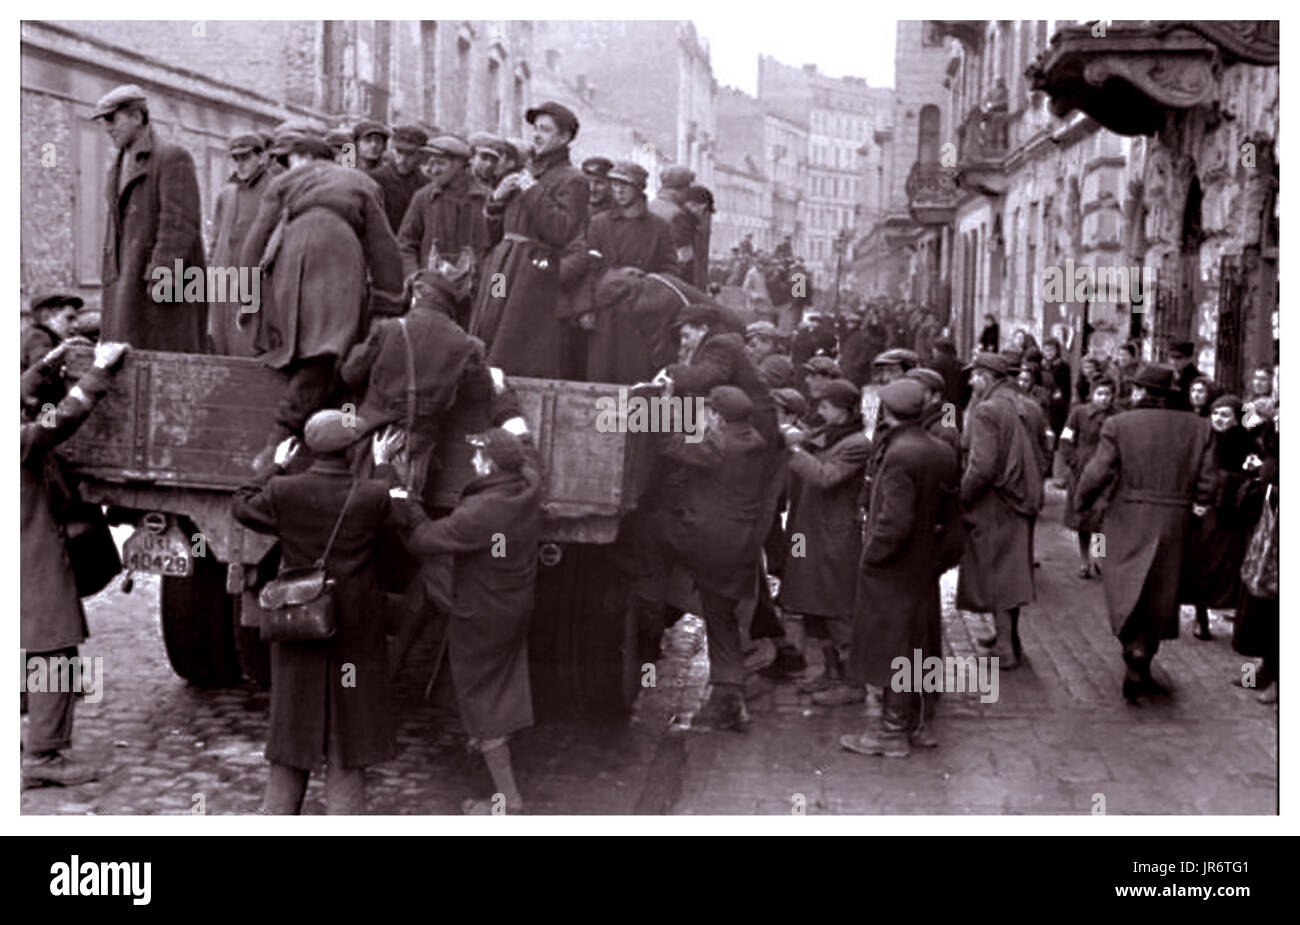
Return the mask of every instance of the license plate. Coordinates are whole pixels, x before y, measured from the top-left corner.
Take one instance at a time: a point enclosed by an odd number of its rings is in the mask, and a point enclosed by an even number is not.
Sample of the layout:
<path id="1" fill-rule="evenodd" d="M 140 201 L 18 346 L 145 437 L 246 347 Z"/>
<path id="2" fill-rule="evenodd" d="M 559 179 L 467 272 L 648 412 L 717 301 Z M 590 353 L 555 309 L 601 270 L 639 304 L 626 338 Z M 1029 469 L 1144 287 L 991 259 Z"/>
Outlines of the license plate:
<path id="1" fill-rule="evenodd" d="M 125 569 L 176 577 L 187 577 L 193 574 L 193 563 L 189 544 L 179 529 L 173 527 L 161 533 L 155 533 L 145 529 L 138 529 L 125 541 L 123 558 Z"/>

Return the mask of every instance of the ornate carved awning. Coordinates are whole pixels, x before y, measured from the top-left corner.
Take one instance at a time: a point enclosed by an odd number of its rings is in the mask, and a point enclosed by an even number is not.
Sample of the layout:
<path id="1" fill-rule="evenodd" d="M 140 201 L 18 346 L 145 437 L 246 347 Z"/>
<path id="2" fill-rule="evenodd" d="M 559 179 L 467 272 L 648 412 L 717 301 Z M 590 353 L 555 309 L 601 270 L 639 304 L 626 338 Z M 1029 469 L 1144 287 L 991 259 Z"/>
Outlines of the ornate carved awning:
<path id="1" fill-rule="evenodd" d="M 1008 183 L 1004 163 L 1010 149 L 1010 115 L 1003 110 L 990 110 L 978 106 L 972 109 L 958 129 L 958 157 L 956 179 L 961 188 L 997 197 L 1005 193 Z"/>
<path id="2" fill-rule="evenodd" d="M 1078 108 L 1115 133 L 1128 135 L 1153 134 L 1162 127 L 1169 109 L 1190 109 L 1214 100 L 1223 64 L 1241 62 L 1276 66 L 1280 57 L 1278 21 L 1151 21 L 1147 22 L 1116 22 L 1102 28 L 1093 24 L 1061 26 L 1048 47 L 1026 71 L 1034 89 L 1044 91 L 1053 99 L 1052 110 L 1061 117 Z"/>
<path id="3" fill-rule="evenodd" d="M 961 191 L 956 180 L 956 169 L 936 163 L 915 162 L 912 167 L 905 184 L 910 214 L 915 221 L 924 225 L 941 225 L 949 223 L 954 217 L 956 207 L 961 197 Z"/>

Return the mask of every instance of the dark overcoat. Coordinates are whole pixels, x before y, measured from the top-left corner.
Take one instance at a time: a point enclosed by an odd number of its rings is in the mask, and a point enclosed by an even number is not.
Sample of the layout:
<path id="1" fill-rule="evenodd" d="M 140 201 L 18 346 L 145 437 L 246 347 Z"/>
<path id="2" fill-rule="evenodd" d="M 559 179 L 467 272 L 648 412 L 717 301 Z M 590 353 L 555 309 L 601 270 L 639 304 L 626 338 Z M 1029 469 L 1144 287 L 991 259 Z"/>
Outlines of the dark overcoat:
<path id="1" fill-rule="evenodd" d="M 1114 495 L 1104 514 L 1102 525 L 1106 546 L 1102 577 L 1112 629 L 1118 634 L 1133 616 L 1142 620 L 1146 633 L 1163 638 L 1177 638 L 1179 619 L 1178 594 L 1184 547 L 1189 531 L 1193 504 L 1211 504 L 1217 479 L 1209 421 L 1194 414 L 1162 407 L 1153 402 L 1113 416 L 1103 423 L 1096 452 L 1081 474 L 1077 493 L 1082 507 L 1089 507 L 1111 483 L 1115 484 Z M 1140 613 L 1135 612 L 1145 593 L 1146 604 Z"/>
<path id="2" fill-rule="evenodd" d="M 326 756 L 328 736 L 336 734 L 343 767 L 363 767 L 391 759 L 395 753 L 395 725 L 390 690 L 381 592 L 376 577 L 377 540 L 385 529 L 400 523 L 390 502 L 387 481 L 361 478 L 353 494 L 325 566 L 336 583 L 337 634 L 325 642 L 284 642 L 271 644 L 271 709 L 266 757 L 274 763 L 305 770 L 315 769 Z M 309 469 L 294 475 L 263 477 L 238 489 L 231 509 L 236 520 L 254 531 L 277 535 L 281 544 L 281 569 L 310 567 L 323 552 L 354 480 L 346 459 L 341 457 L 317 458 Z"/>
<path id="3" fill-rule="evenodd" d="M 385 160 L 377 167 L 365 173 L 375 181 L 380 190 L 380 202 L 391 232 L 395 235 L 401 227 L 410 203 L 416 192 L 428 184 L 428 180 L 418 168 L 404 175 L 399 173 L 391 161 Z"/>
<path id="4" fill-rule="evenodd" d="M 896 671 L 890 663 L 900 655 L 912 660 L 918 648 L 923 658 L 942 655 L 941 609 L 938 568 L 939 539 L 946 525 L 942 493 L 957 482 L 957 464 L 950 449 L 926 433 L 917 423 L 903 422 L 882 433 L 880 466 L 874 479 L 857 580 L 853 634 L 850 643 L 848 673 L 853 682 L 887 687 Z"/>
<path id="5" fill-rule="evenodd" d="M 1008 455 L 1017 436 L 1015 428 L 1022 428 L 1015 384 L 1005 380 L 995 385 L 983 399 L 971 407 L 965 435 L 969 449 L 961 484 L 966 543 L 960 567 L 956 605 L 963 609 L 984 612 L 999 612 L 1031 603 L 1035 598 L 1032 561 L 1032 518 L 1017 512 L 1008 496 Z"/>
<path id="6" fill-rule="evenodd" d="M 404 277 L 426 267 L 430 253 L 436 248 L 440 258 L 454 263 L 464 247 L 473 252 L 475 272 L 481 266 L 491 246 L 484 206 L 490 191 L 473 179 L 466 170 L 444 185 L 427 184 L 419 188 L 411 199 L 398 233 Z"/>
<path id="7" fill-rule="evenodd" d="M 468 331 L 486 343 L 490 362 L 509 375 L 559 379 L 563 363 L 564 323 L 557 313 L 560 259 L 567 246 L 586 229 L 589 188 L 582 172 L 571 166 L 567 146 L 549 153 L 529 166 L 536 183 L 525 192 L 515 192 L 503 203 L 488 199 L 488 232 L 497 243 L 484 262 Z"/>
<path id="8" fill-rule="evenodd" d="M 794 450 L 787 458 L 790 475 L 787 555 L 779 601 L 785 609 L 799 614 L 846 619 L 852 616 L 855 578 L 861 549 L 861 530 L 856 503 L 871 443 L 860 429 L 843 434 L 828 445 L 826 430 L 813 435 L 802 449 Z M 802 537 L 802 555 L 792 555 L 796 537 Z"/>
<path id="9" fill-rule="evenodd" d="M 1113 404 L 1101 407 L 1089 402 L 1075 405 L 1070 411 L 1061 435 L 1062 455 L 1067 467 L 1067 497 L 1063 512 L 1063 522 L 1066 528 L 1094 533 L 1100 531 L 1106 499 L 1101 498 L 1086 511 L 1080 510 L 1077 492 L 1079 477 L 1097 449 L 1103 423 L 1118 411 Z"/>
<path id="10" fill-rule="evenodd" d="M 667 374 L 673 381 L 674 395 L 691 396 L 707 396 L 714 387 L 720 385 L 733 385 L 743 390 L 754 406 L 750 421 L 770 446 L 777 446 L 780 441 L 774 402 L 769 389 L 746 354 L 742 337 L 735 332 L 722 331 L 708 333 L 697 348 L 689 363 L 673 363 L 666 368 Z"/>
<path id="11" fill-rule="evenodd" d="M 533 717 L 528 667 L 527 638 L 533 608 L 537 573 L 537 549 L 541 526 L 540 477 L 534 457 L 518 473 L 500 470 L 468 482 L 456 507 L 445 517 L 431 521 L 417 504 L 403 504 L 406 548 L 417 557 L 454 553 L 454 599 L 457 610 L 448 620 L 447 655 L 463 723 L 469 735 L 480 740 L 504 736 L 533 724 Z"/>
<path id="12" fill-rule="evenodd" d="M 211 265 L 219 267 L 239 267 L 243 243 L 256 217 L 263 192 L 271 182 L 268 172 L 263 169 L 246 182 L 233 176 L 217 196 L 214 212 L 214 240 Z M 254 349 L 255 326 L 237 327 L 242 305 L 236 295 L 228 293 L 226 302 L 217 302 L 213 293 L 209 301 L 208 330 L 213 352 L 220 355 L 252 356 Z"/>
<path id="13" fill-rule="evenodd" d="M 670 434 L 663 443 L 662 454 L 679 465 L 682 478 L 668 505 L 665 527 L 667 545 L 676 561 L 687 570 L 698 589 L 737 601 L 754 591 L 755 565 L 770 521 L 763 520 L 772 453 L 771 447 L 749 422 L 736 420 L 707 431 L 699 442 L 687 443 L 684 434 Z"/>
<path id="14" fill-rule="evenodd" d="M 293 168 L 275 178 L 266 191 L 243 248 L 242 264 L 262 267 L 262 307 L 258 315 L 256 343 L 259 357 L 272 368 L 282 369 L 299 360 L 326 355 L 341 357 L 362 337 L 368 273 L 375 289 L 396 293 L 403 288 L 398 244 L 382 213 L 377 186 L 362 172 L 330 162 L 312 161 Z M 278 223 L 284 222 L 278 247 L 266 254 Z"/>
<path id="15" fill-rule="evenodd" d="M 1239 490 L 1252 478 L 1241 467 L 1248 454 L 1257 451 L 1249 431 L 1238 425 L 1224 432 L 1212 432 L 1216 461 L 1216 484 L 1213 503 L 1202 517 L 1194 518 L 1185 548 L 1179 598 L 1180 602 L 1219 608 L 1229 608 L 1238 606 L 1242 589 L 1240 573 L 1253 524 L 1247 521 L 1237 501 Z"/>
<path id="16" fill-rule="evenodd" d="M 134 348 L 193 353 L 206 352 L 207 301 L 155 301 L 153 270 L 161 266 L 174 276 L 177 259 L 184 269 L 206 270 L 199 189 L 193 160 L 186 149 L 159 140 L 151 126 L 146 126 L 125 159 L 121 151 L 107 173 L 107 220 L 101 272 L 103 288 L 100 335 L 104 341 L 129 342 Z M 119 182 L 125 170 L 125 183 Z"/>
<path id="17" fill-rule="evenodd" d="M 52 416 L 21 424 L 20 494 L 20 645 L 29 652 L 47 652 L 77 645 L 89 635 L 66 545 L 65 511 L 73 499 L 64 479 L 56 454 L 56 446 L 73 435 L 108 388 L 111 375 L 92 366 L 54 409 Z M 41 373 L 35 367 L 22 376 L 25 392 L 34 389 Z"/>

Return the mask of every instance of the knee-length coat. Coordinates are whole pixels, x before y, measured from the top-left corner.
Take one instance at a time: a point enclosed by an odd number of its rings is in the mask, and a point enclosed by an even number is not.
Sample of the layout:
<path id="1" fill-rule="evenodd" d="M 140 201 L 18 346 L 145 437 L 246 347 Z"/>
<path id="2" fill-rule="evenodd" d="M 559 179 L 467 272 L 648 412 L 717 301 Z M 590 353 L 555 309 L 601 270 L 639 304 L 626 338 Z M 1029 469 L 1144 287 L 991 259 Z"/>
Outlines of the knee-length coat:
<path id="1" fill-rule="evenodd" d="M 129 342 L 134 348 L 193 353 L 205 352 L 207 336 L 207 299 L 180 302 L 155 300 L 153 269 L 163 267 L 174 275 L 177 260 L 184 270 L 206 270 L 199 188 L 193 160 L 186 149 L 159 140 L 151 126 L 147 126 L 128 153 L 119 155 L 107 173 L 107 220 L 102 259 L 101 338 L 106 341 Z"/>
<path id="2" fill-rule="evenodd" d="M 325 567 L 336 583 L 337 635 L 325 642 L 280 642 L 271 644 L 271 710 L 266 757 L 275 763 L 309 771 L 325 759 L 328 737 L 336 734 L 343 767 L 363 767 L 391 759 L 395 754 L 395 723 L 390 694 L 385 629 L 376 574 L 377 539 L 385 529 L 398 525 L 384 479 L 362 479 L 357 483 Z M 295 475 L 263 477 L 238 489 L 233 506 L 234 518 L 254 531 L 277 535 L 281 543 L 281 569 L 311 566 L 323 552 L 354 479 L 345 457 L 317 458 L 308 470 Z"/>
<path id="3" fill-rule="evenodd" d="M 264 193 L 259 210 L 243 246 L 241 260 L 245 266 L 262 268 L 261 299 L 255 343 L 259 358 L 273 368 L 282 369 L 297 361 L 327 354 L 342 358 L 365 333 L 363 326 L 368 289 L 367 275 L 373 288 L 394 293 L 402 290 L 401 260 L 398 244 L 381 206 L 379 188 L 363 172 L 322 160 L 299 165 L 276 177 Z M 267 251 L 279 224 L 278 245 Z"/>
<path id="4" fill-rule="evenodd" d="M 455 555 L 454 600 L 458 611 L 449 618 L 447 632 L 447 656 L 463 722 L 469 735 L 482 740 L 506 735 L 533 724 L 527 645 L 537 574 L 537 547 L 541 529 L 540 476 L 535 457 L 531 455 L 521 472 L 500 470 L 468 482 L 458 503 L 448 516 L 430 521 L 418 504 L 401 505 L 405 546 L 415 556 Z"/>
<path id="5" fill-rule="evenodd" d="M 526 192 L 515 192 L 503 204 L 490 198 L 487 204 L 489 235 L 497 242 L 484 262 L 468 330 L 487 345 L 489 361 L 509 375 L 559 379 L 562 368 L 565 322 L 556 315 L 559 292 L 560 259 L 566 247 L 587 228 L 588 183 L 581 172 L 571 166 L 567 146 L 544 155 L 530 167 L 536 182 Z"/>
<path id="6" fill-rule="evenodd" d="M 984 612 L 996 612 L 1026 605 L 1035 599 L 1032 560 L 1033 517 L 1019 512 L 1008 489 L 1014 490 L 1007 460 L 1015 441 L 1022 438 L 1016 429 L 1026 428 L 1018 412 L 1013 383 L 1003 382 L 971 408 L 964 436 L 970 446 L 961 484 L 966 543 L 960 567 L 957 595 L 958 608 Z M 1041 477 L 1041 471 L 1028 472 L 1021 467 L 1018 478 Z"/>
<path id="7" fill-rule="evenodd" d="M 1080 510 L 1077 491 L 1079 478 L 1095 451 L 1099 442 L 1102 424 L 1119 410 L 1113 404 L 1102 407 L 1091 403 L 1079 403 L 1072 408 L 1060 436 L 1062 455 L 1067 467 L 1067 497 L 1063 512 L 1063 522 L 1066 528 L 1094 533 L 1100 530 L 1101 519 L 1105 506 L 1105 499 L 1100 499 L 1084 512 Z"/>
<path id="8" fill-rule="evenodd" d="M 887 686 L 895 672 L 891 662 L 898 656 L 914 659 L 914 650 L 920 649 L 923 657 L 942 655 L 941 610 L 938 568 L 939 543 L 946 526 L 942 495 L 956 484 L 958 469 L 952 449 L 932 437 L 916 422 L 904 422 L 883 432 L 880 465 L 873 482 L 856 588 L 853 634 L 849 650 L 849 675 L 853 682 Z"/>
<path id="9" fill-rule="evenodd" d="M 1102 574 L 1107 606 L 1113 630 L 1118 634 L 1133 615 L 1141 618 L 1150 632 L 1162 638 L 1177 638 L 1179 621 L 1178 592 L 1184 547 L 1191 524 L 1193 504 L 1211 504 L 1216 481 L 1213 448 L 1207 420 L 1183 411 L 1171 410 L 1154 402 L 1111 417 L 1103 424 L 1098 447 L 1079 480 L 1078 495 L 1082 506 L 1088 507 L 1112 481 L 1116 490 L 1102 521 L 1106 554 Z M 1145 589 L 1147 606 L 1142 614 L 1134 614 Z"/>

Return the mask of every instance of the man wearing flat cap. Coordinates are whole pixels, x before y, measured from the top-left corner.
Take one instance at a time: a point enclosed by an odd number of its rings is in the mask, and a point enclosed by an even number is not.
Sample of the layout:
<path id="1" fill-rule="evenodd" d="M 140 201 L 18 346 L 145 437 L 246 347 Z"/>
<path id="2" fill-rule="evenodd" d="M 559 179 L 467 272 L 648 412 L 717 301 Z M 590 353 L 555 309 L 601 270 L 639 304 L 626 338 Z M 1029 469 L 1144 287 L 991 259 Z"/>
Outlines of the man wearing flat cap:
<path id="1" fill-rule="evenodd" d="M 489 198 L 486 208 L 490 238 L 497 242 L 484 264 L 468 332 L 486 343 L 490 361 L 510 375 L 559 378 L 563 370 L 565 322 L 557 313 L 560 283 L 560 261 L 567 247 L 586 230 L 589 189 L 580 171 L 571 165 L 569 146 L 579 130 L 578 118 L 561 104 L 549 102 L 528 110 L 525 118 L 531 128 L 533 154 L 527 166 L 502 178 Z"/>
<path id="2" fill-rule="evenodd" d="M 938 371 L 924 367 L 916 367 L 906 372 L 902 378 L 920 382 L 926 388 L 926 403 L 920 422 L 927 433 L 951 447 L 955 460 L 960 456 L 960 437 L 958 428 L 959 414 L 956 404 L 944 401 L 944 391 L 946 384 L 944 378 Z"/>
<path id="3" fill-rule="evenodd" d="M 267 365 L 291 376 L 278 407 L 270 441 L 254 462 L 259 469 L 268 464 L 276 445 L 286 437 L 299 434 L 306 419 L 335 396 L 337 364 L 367 332 L 363 326 L 367 295 L 384 295 L 385 301 L 400 304 L 402 277 L 397 243 L 384 215 L 377 184 L 364 173 L 333 162 L 333 151 L 320 134 L 286 133 L 276 142 L 285 148 L 289 169 L 269 184 L 242 248 L 240 265 L 260 268 L 263 281 L 261 311 L 239 317 L 256 325 L 255 354 Z"/>
<path id="4" fill-rule="evenodd" d="M 994 614 L 995 635 L 979 641 L 999 656 L 1001 669 L 1017 668 L 1023 657 L 1018 629 L 1021 608 L 1035 600 L 1032 557 L 1034 521 L 1042 505 L 1042 468 L 1034 426 L 1022 416 L 1022 394 L 1017 390 L 1007 357 L 982 352 L 971 364 L 972 400 L 966 434 L 970 445 L 960 488 L 968 533 L 958 581 L 957 607 Z"/>
<path id="5" fill-rule="evenodd" d="M 366 173 L 380 185 L 384 210 L 394 235 L 399 231 L 412 197 L 427 181 L 420 168 L 425 156 L 422 150 L 429 140 L 426 130 L 417 125 L 402 125 L 394 128 L 391 140 L 391 158 Z"/>
<path id="6" fill-rule="evenodd" d="M 581 169 L 588 182 L 590 192 L 589 201 L 589 219 L 614 205 L 608 175 L 614 164 L 607 157 L 593 156 L 582 161 Z"/>
<path id="7" fill-rule="evenodd" d="M 664 170 L 660 175 L 660 190 L 655 199 L 649 203 L 649 209 L 653 214 L 667 222 L 672 230 L 675 261 L 674 274 L 695 286 L 694 274 L 697 222 L 693 214 L 685 209 L 683 204 L 685 191 L 694 183 L 695 173 L 688 168 L 676 165 Z"/>
<path id="8" fill-rule="evenodd" d="M 501 147 L 504 142 L 500 137 L 486 132 L 477 132 L 470 135 L 466 142 L 470 149 L 469 170 L 476 181 L 490 189 L 494 189 L 499 179 L 498 170 L 502 155 Z"/>
<path id="9" fill-rule="evenodd" d="M 1126 701 L 1135 704 L 1140 696 L 1167 692 L 1151 675 L 1151 665 L 1162 640 L 1177 638 L 1179 630 L 1179 588 L 1184 550 L 1194 517 L 1203 516 L 1214 496 L 1217 466 L 1212 434 L 1205 418 L 1169 408 L 1177 387 L 1173 368 L 1154 364 L 1141 367 L 1131 380 L 1132 409 L 1104 420 L 1098 446 L 1079 479 L 1076 492 L 1080 509 L 1087 512 L 1113 483 L 1113 495 L 1103 514 L 1102 531 L 1106 546 L 1102 575 L 1106 605 L 1112 628 L 1121 643 L 1126 670 L 1121 692 Z"/>
<path id="10" fill-rule="evenodd" d="M 129 342 L 134 348 L 195 353 L 204 353 L 207 343 L 207 301 L 167 302 L 154 299 L 154 287 L 164 281 L 170 283 L 179 262 L 185 275 L 192 269 L 206 273 L 199 187 L 193 161 L 187 150 L 159 139 L 150 124 L 147 101 L 142 89 L 133 84 L 115 88 L 98 101 L 92 118 L 101 120 L 118 153 L 107 174 L 107 218 L 101 274 L 103 287 L 101 333 L 103 340 Z"/>
<path id="11" fill-rule="evenodd" d="M 1174 385 L 1175 391 L 1170 397 L 1169 406 L 1178 410 L 1191 410 L 1188 394 L 1192 382 L 1203 375 L 1194 362 L 1195 343 L 1188 341 L 1173 344 L 1169 351 L 1170 361 L 1175 370 L 1176 376 Z"/>
<path id="12" fill-rule="evenodd" d="M 608 180 L 614 206 L 590 218 L 586 240 L 587 250 L 597 261 L 596 271 L 631 267 L 647 273 L 672 273 L 674 268 L 671 228 L 663 220 L 649 213 L 644 192 L 647 175 L 645 169 L 632 162 L 619 162 L 608 171 Z M 631 314 L 605 310 L 596 312 L 589 350 L 591 361 L 603 368 L 626 368 L 646 365 L 650 346 Z"/>
<path id="13" fill-rule="evenodd" d="M 431 181 L 414 194 L 398 235 L 402 258 L 404 275 L 449 264 L 456 267 L 456 275 L 464 279 L 454 318 L 462 327 L 468 324 L 478 272 L 491 247 L 484 207 L 491 190 L 475 180 L 469 169 L 470 147 L 456 135 L 439 135 L 428 144 Z"/>
<path id="14" fill-rule="evenodd" d="M 379 168 L 383 161 L 383 156 L 392 132 L 387 125 L 373 120 L 364 120 L 357 123 L 352 130 L 352 138 L 357 147 L 357 158 L 355 166 L 363 171 L 368 173 Z"/>
<path id="15" fill-rule="evenodd" d="M 30 324 L 23 332 L 20 352 L 22 372 L 40 360 L 61 343 L 74 334 L 80 311 L 84 304 L 80 297 L 69 293 L 40 293 L 32 297 L 30 304 Z"/>
<path id="16" fill-rule="evenodd" d="M 681 206 L 695 221 L 695 238 L 692 245 L 693 262 L 684 278 L 698 288 L 707 288 L 709 282 L 708 275 L 708 261 L 711 233 L 712 216 L 716 210 L 712 191 L 701 185 L 692 185 L 682 191 Z"/>
<path id="17" fill-rule="evenodd" d="M 218 267 L 238 267 L 244 240 L 259 208 L 262 195 L 269 183 L 266 147 L 259 133 L 244 133 L 231 138 L 229 149 L 235 169 L 216 198 L 213 221 L 214 235 L 211 264 Z M 253 354 L 254 326 L 239 327 L 238 321 L 242 306 L 236 293 L 231 292 L 225 302 L 209 301 L 208 332 L 213 352 L 220 355 L 249 356 Z"/>
<path id="18" fill-rule="evenodd" d="M 861 754 L 897 758 L 908 757 L 912 747 L 937 745 L 927 725 L 926 695 L 894 683 L 899 673 L 896 659 L 903 658 L 909 666 L 915 658 L 942 657 L 941 609 L 938 567 L 943 539 L 958 515 L 955 506 L 944 502 L 953 495 L 959 471 L 951 452 L 927 434 L 919 422 L 925 406 L 926 388 L 914 379 L 898 379 L 881 388 L 880 401 L 888 426 L 881 432 L 879 466 L 873 482 L 857 578 L 853 632 L 849 648 L 848 676 L 852 684 L 884 688 L 881 717 L 861 734 L 841 736 L 841 747 Z"/>

